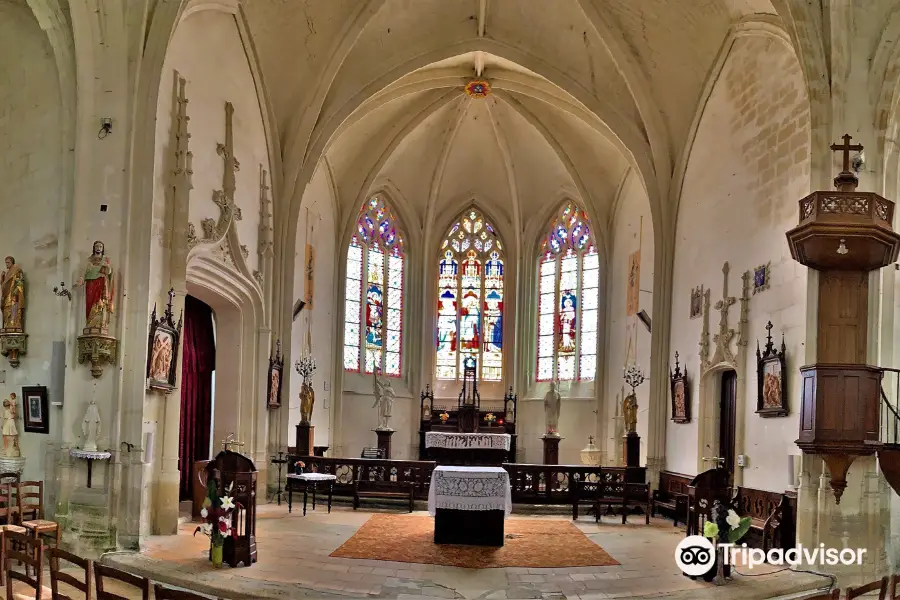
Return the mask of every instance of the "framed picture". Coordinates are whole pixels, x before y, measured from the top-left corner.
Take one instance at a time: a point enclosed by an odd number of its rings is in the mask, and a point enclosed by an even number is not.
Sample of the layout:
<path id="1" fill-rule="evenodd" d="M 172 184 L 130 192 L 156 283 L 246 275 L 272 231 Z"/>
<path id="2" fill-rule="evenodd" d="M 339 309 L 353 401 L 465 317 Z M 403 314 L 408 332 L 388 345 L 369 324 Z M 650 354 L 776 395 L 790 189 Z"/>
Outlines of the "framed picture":
<path id="1" fill-rule="evenodd" d="M 670 374 L 672 402 L 672 420 L 676 423 L 686 423 L 690 422 L 690 401 L 689 388 L 686 373 L 686 369 L 683 373 L 679 364 L 679 356 L 677 352 L 675 354 L 675 369 Z"/>
<path id="2" fill-rule="evenodd" d="M 151 315 L 148 342 L 148 359 L 146 373 L 148 388 L 157 389 L 168 393 L 175 389 L 177 358 L 179 350 L 183 313 L 176 325 L 173 321 L 173 304 L 175 292 L 173 287 L 168 293 L 169 298 L 165 312 L 161 318 L 157 318 L 155 304 Z"/>
<path id="3" fill-rule="evenodd" d="M 23 419 L 25 432 L 49 434 L 49 428 L 48 394 L 46 386 L 23 386 L 22 393 L 24 414 Z"/>
<path id="4" fill-rule="evenodd" d="M 753 294 L 761 292 L 769 288 L 770 286 L 770 262 L 755 268 L 753 272 Z"/>
<path id="5" fill-rule="evenodd" d="M 767 332 L 767 341 L 764 351 L 760 352 L 759 343 L 757 345 L 758 392 L 757 413 L 763 417 L 783 417 L 789 414 L 787 405 L 786 386 L 786 353 L 785 343 L 783 338 L 780 350 L 775 348 L 771 336 L 772 323 L 768 322 L 766 326 Z"/>
<path id="6" fill-rule="evenodd" d="M 703 286 L 701 286 L 692 289 L 690 303 L 690 318 L 693 319 L 700 317 L 702 315 L 703 305 Z"/>
<path id="7" fill-rule="evenodd" d="M 283 372 L 283 358 L 280 352 L 280 339 L 276 343 L 276 348 L 274 356 L 271 356 L 269 362 L 267 394 L 267 406 L 270 408 L 277 408 L 281 406 L 280 398 L 283 382 L 282 378 Z"/>

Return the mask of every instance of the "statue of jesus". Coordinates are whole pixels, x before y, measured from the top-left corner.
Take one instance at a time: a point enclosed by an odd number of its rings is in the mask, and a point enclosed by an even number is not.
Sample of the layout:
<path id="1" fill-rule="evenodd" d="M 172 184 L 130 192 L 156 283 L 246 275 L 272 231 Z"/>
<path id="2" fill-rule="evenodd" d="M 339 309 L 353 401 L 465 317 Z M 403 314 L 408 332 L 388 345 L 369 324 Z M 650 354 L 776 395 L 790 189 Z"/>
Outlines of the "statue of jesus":
<path id="1" fill-rule="evenodd" d="M 84 334 L 99 333 L 106 335 L 108 330 L 110 315 L 114 313 L 114 299 L 113 270 L 110 260 L 105 255 L 105 247 L 103 241 L 95 241 L 83 277 L 77 281 L 76 287 L 85 286 L 85 302 L 86 322 L 84 330 Z"/>

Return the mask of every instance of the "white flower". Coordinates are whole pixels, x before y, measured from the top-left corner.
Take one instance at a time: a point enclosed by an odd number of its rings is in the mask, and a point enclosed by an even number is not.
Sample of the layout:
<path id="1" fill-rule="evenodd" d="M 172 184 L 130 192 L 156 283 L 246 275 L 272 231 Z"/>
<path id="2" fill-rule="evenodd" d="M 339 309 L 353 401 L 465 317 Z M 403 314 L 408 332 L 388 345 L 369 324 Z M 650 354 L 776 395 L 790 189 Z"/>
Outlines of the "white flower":
<path id="1" fill-rule="evenodd" d="M 234 502 L 232 497 L 228 496 L 223 496 L 221 499 L 221 509 L 227 510 L 235 508 Z"/>
<path id="2" fill-rule="evenodd" d="M 727 514 L 726 521 L 732 529 L 739 527 L 741 519 L 734 510 L 729 509 Z"/>
<path id="3" fill-rule="evenodd" d="M 212 525 L 208 523 L 205 523 L 201 525 L 202 531 L 204 534 L 209 535 L 212 533 Z"/>
<path id="4" fill-rule="evenodd" d="M 204 518 L 204 519 L 208 517 L 208 511 L 206 508 L 202 508 L 200 513 L 202 518 Z"/>

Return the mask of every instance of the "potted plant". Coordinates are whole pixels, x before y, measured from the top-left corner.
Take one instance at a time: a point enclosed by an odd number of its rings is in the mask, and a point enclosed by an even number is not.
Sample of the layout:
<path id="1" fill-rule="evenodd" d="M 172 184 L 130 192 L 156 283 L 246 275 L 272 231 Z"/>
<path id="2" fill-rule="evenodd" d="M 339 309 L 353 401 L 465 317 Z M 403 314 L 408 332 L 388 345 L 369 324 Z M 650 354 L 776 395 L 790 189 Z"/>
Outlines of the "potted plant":
<path id="1" fill-rule="evenodd" d="M 492 425 L 496 422 L 497 418 L 493 413 L 488 413 L 485 417 L 485 421 L 490 425 Z"/>
<path id="2" fill-rule="evenodd" d="M 233 482 L 228 485 L 224 495 L 219 495 L 220 480 L 216 469 L 212 469 L 212 473 L 207 479 L 207 495 L 202 506 L 201 513 L 204 523 L 195 529 L 194 534 L 202 533 L 210 538 L 210 560 L 215 568 L 221 568 L 223 560 L 223 549 L 226 538 L 235 534 L 232 516 L 234 511 L 239 505 L 234 502 L 231 493 Z"/>
<path id="3" fill-rule="evenodd" d="M 716 559 L 708 572 L 702 577 L 706 582 L 714 581 L 719 585 L 725 584 L 725 578 L 730 578 L 731 570 L 731 564 L 725 564 L 724 556 L 725 548 L 718 545 L 723 543 L 736 544 L 748 531 L 751 524 L 751 517 L 739 517 L 734 510 L 726 507 L 719 500 L 715 500 L 711 512 L 711 519 L 704 524 L 703 535 L 712 541 L 716 549 L 715 555 Z"/>
<path id="4" fill-rule="evenodd" d="M 302 474 L 306 465 L 303 461 L 296 461 L 295 464 L 296 474 Z"/>
<path id="5" fill-rule="evenodd" d="M 440 421 L 441 419 L 442 424 L 446 424 L 449 419 L 450 415 L 445 411 L 439 415 Z"/>

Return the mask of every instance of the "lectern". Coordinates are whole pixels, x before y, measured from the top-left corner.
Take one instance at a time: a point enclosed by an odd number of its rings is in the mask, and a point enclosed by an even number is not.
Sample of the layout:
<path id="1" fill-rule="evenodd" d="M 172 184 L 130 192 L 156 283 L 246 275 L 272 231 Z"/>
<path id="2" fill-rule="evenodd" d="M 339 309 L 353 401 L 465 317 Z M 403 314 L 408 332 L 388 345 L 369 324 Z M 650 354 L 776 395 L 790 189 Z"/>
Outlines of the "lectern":
<path id="1" fill-rule="evenodd" d="M 226 538 L 223 550 L 223 560 L 233 568 L 241 564 L 248 566 L 257 561 L 255 534 L 257 480 L 258 473 L 253 462 L 247 456 L 228 450 L 223 450 L 214 459 L 221 478 L 222 490 L 227 490 L 231 484 L 231 492 L 235 505 L 240 505 L 233 512 L 233 525 L 235 529 L 235 535 Z"/>
<path id="2" fill-rule="evenodd" d="M 458 431 L 462 433 L 478 433 L 480 418 L 480 395 L 478 391 L 476 360 L 472 357 L 467 357 L 464 361 L 462 389 L 458 398 Z"/>
<path id="3" fill-rule="evenodd" d="M 849 151 L 862 151 L 863 145 L 850 145 L 851 136 L 844 134 L 842 145 L 832 144 L 831 150 L 843 152 L 843 169 L 834 180 L 836 191 L 816 191 L 799 201 L 799 224 L 786 233 L 792 257 L 803 265 L 819 271 L 816 363 L 801 368 L 802 380 L 799 437 L 796 443 L 803 452 L 820 455 L 830 471 L 832 491 L 838 504 L 847 485 L 846 476 L 852 462 L 859 456 L 870 455 L 877 451 L 879 438 L 879 414 L 882 372 L 880 368 L 867 364 L 868 293 L 869 273 L 886 266 L 897 260 L 900 249 L 900 236 L 892 230 L 894 203 L 872 192 L 857 192 L 858 179 L 850 169 Z"/>

